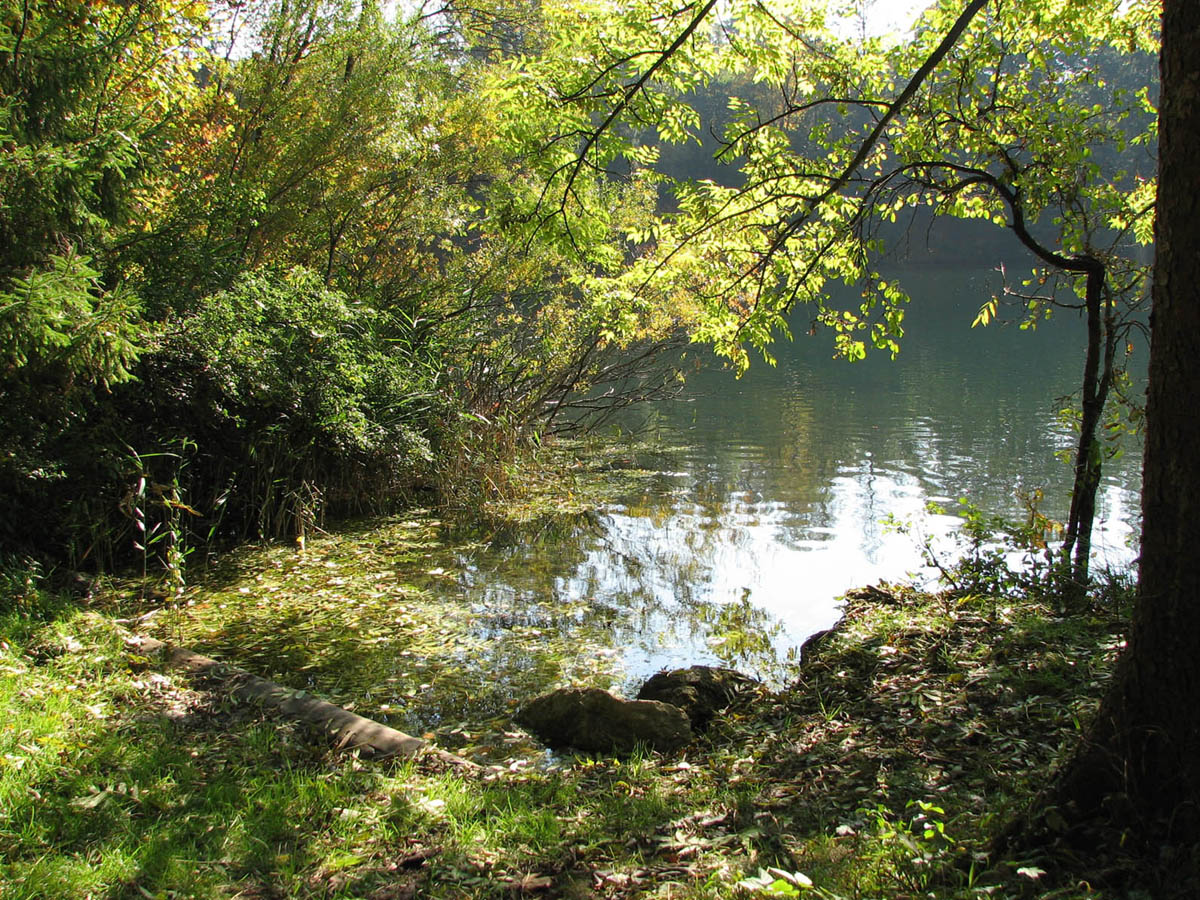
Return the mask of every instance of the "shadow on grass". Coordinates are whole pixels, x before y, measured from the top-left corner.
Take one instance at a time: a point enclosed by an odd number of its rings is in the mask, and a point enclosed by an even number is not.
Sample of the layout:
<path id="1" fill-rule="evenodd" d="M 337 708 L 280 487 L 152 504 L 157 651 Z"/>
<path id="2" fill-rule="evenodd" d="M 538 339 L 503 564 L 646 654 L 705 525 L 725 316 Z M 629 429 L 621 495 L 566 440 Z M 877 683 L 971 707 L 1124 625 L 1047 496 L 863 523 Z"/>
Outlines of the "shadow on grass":
<path id="1" fill-rule="evenodd" d="M 320 877 L 344 844 L 355 845 L 361 824 L 343 814 L 349 802 L 361 804 L 360 818 L 371 817 L 371 828 L 386 836 L 405 832 L 420 815 L 398 791 L 385 794 L 387 803 L 364 804 L 378 789 L 376 776 L 349 758 L 333 764 L 289 726 L 225 704 L 223 699 L 150 672 L 130 672 L 123 654 L 107 638 L 91 644 L 87 630 L 67 627 L 64 654 L 31 661 L 22 672 L 11 668 L 0 686 L 8 719 L 1 742 L 6 763 L 0 770 L 4 801 L 0 819 L 0 872 L 6 898 L 190 896 L 227 896 L 232 885 L 245 896 L 292 896 L 305 879 Z"/>
<path id="2" fill-rule="evenodd" d="M 1061 884 L 1083 874 L 1093 878 L 1100 869 L 1074 869 L 1052 859 L 1002 860 L 986 858 L 989 839 L 1034 798 L 1079 738 L 1081 725 L 1095 708 L 1109 678 L 1122 623 L 1100 609 L 1069 618 L 1029 603 L 996 609 L 996 604 L 901 593 L 891 597 L 849 600 L 841 628 L 821 640 L 806 658 L 799 683 L 769 703 L 740 713 L 762 732 L 754 752 L 761 787 L 755 802 L 781 821 L 792 845 L 805 848 L 797 860 L 807 873 L 845 887 L 846 859 L 855 859 L 849 896 L 872 890 L 918 895 L 930 890 L 968 890 L 968 884 L 1000 883 L 1015 896 L 1040 895 L 1031 878 L 1013 876 L 1018 867 L 1042 865 L 1046 881 Z M 747 735 L 735 716 L 728 720 L 723 739 L 745 744 Z"/>

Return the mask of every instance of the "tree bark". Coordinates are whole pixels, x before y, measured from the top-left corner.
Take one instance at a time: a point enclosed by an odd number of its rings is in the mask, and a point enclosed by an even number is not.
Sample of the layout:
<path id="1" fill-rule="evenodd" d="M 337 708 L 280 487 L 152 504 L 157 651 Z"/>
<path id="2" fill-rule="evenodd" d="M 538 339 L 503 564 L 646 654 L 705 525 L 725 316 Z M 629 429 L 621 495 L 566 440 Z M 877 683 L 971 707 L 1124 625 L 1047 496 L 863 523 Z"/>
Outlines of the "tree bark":
<path id="1" fill-rule="evenodd" d="M 1200 417 L 1193 406 L 1200 395 L 1200 117 L 1200 4 L 1193 0 L 1167 0 L 1164 4 L 1156 247 L 1143 492 L 1143 525 L 1139 588 L 1128 645 L 1118 663 L 1114 681 L 1081 748 L 1060 774 L 1046 801 L 1058 811 L 1069 832 L 1089 832 L 1088 824 L 1106 823 L 1109 837 L 1117 833 L 1122 852 L 1140 848 L 1155 882 L 1143 885 L 1159 897 L 1200 897 L 1200 597 Z"/>

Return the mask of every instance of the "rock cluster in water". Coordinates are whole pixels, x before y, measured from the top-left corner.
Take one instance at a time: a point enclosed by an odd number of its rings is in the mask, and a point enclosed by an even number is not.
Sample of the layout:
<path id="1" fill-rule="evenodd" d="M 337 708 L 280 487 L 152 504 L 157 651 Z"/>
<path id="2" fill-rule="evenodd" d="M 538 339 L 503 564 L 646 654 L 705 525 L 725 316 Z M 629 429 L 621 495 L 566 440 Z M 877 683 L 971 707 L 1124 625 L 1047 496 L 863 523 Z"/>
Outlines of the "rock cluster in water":
<path id="1" fill-rule="evenodd" d="M 532 701 L 517 713 L 515 720 L 555 749 L 571 748 L 594 752 L 628 753 L 639 745 L 665 752 L 677 749 L 690 741 L 694 733 L 706 727 L 716 713 L 727 706 L 736 695 L 757 682 L 734 670 L 702 666 L 693 667 L 655 674 L 642 687 L 635 700 L 626 700 L 599 689 L 570 688 L 557 690 Z"/>

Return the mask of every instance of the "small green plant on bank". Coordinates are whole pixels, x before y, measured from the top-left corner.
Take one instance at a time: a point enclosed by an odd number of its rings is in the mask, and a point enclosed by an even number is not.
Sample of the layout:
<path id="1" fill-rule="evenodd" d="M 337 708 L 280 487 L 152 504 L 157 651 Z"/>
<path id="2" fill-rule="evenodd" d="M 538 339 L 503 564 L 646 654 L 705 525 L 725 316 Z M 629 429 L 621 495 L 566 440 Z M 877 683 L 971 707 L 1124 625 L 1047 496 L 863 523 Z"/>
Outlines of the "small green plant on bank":
<path id="1" fill-rule="evenodd" d="M 865 849 L 861 860 L 874 868 L 876 880 L 881 884 L 892 883 L 915 895 L 924 894 L 938 871 L 953 855 L 956 845 L 945 833 L 945 810 L 933 803 L 917 800 L 908 802 L 902 815 L 893 814 L 884 804 L 858 811 L 859 818 L 869 824 L 875 845 Z M 843 896 L 822 888 L 805 874 L 776 867 L 759 868 L 756 875 L 741 880 L 734 886 L 752 895 L 777 898 L 811 897 L 815 900 L 844 900 Z"/>
<path id="2" fill-rule="evenodd" d="M 1061 524 L 1049 518 L 1041 509 L 1043 493 L 1037 490 L 1018 495 L 1028 511 L 1024 522 L 986 513 L 966 498 L 960 498 L 955 512 L 960 525 L 948 540 L 936 540 L 923 529 L 919 521 L 901 521 L 890 515 L 884 520 L 887 528 L 912 537 L 928 566 L 938 573 L 938 578 L 949 594 L 959 598 L 1031 598 L 1066 611 L 1085 611 L 1089 603 L 1119 604 L 1128 598 L 1133 587 L 1129 573 L 1104 567 L 1087 586 L 1073 582 L 1069 561 L 1054 545 L 1063 532 Z M 934 517 L 952 515 L 945 506 L 930 502 L 925 511 Z"/>
<path id="3" fill-rule="evenodd" d="M 167 595 L 176 600 L 181 596 L 186 585 L 186 561 L 193 551 L 190 530 L 185 515 L 198 518 L 202 515 L 183 500 L 182 479 L 190 456 L 196 449 L 194 443 L 185 438 L 178 442 L 178 452 L 140 454 L 132 448 L 126 448 L 133 483 L 120 503 L 120 511 L 133 523 L 133 547 L 139 557 L 143 590 L 150 584 L 151 573 L 161 571 L 165 578 Z M 168 483 L 158 483 L 149 464 L 154 457 L 165 461 L 170 475 Z"/>
<path id="4" fill-rule="evenodd" d="M 881 803 L 869 810 L 863 810 L 862 814 L 872 826 L 879 843 L 880 861 L 892 878 L 904 885 L 907 890 L 917 893 L 925 891 L 939 870 L 952 856 L 956 845 L 946 834 L 944 820 L 947 812 L 941 807 L 922 800 L 909 800 L 902 815 L 894 814 Z"/>

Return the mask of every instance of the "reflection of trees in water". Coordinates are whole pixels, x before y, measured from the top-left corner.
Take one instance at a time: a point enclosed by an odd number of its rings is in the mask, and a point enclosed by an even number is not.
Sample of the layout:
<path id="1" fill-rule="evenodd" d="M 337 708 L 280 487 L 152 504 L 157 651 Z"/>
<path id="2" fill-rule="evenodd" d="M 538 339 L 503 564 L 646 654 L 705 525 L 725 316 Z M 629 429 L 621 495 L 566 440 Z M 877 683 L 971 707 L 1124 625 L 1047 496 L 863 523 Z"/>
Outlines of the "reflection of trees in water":
<path id="1" fill-rule="evenodd" d="M 711 490 L 757 490 L 767 497 L 807 508 L 815 525 L 828 527 L 834 519 L 846 521 L 846 488 L 834 489 L 837 477 L 857 479 L 858 523 L 873 540 L 877 520 L 890 512 L 891 491 L 952 500 L 964 495 L 992 513 L 1020 515 L 1016 489 L 1045 488 L 1050 513 L 1066 508 L 1071 472 L 1053 453 L 1072 442 L 1057 421 L 1057 396 L 1075 387 L 1077 359 L 1062 353 L 1062 346 L 1073 346 L 1075 321 L 1047 322 L 1035 334 L 997 328 L 972 330 L 968 324 L 991 289 L 952 272 L 901 274 L 914 293 L 909 332 L 898 360 L 875 357 L 854 364 L 829 360 L 827 342 L 801 337 L 793 347 L 782 346 L 778 370 L 760 366 L 739 383 L 726 373 L 702 372 L 692 380 L 698 399 L 681 415 L 665 414 L 659 427 L 669 441 L 672 426 L 694 438 L 705 460 L 695 476 Z M 1136 453 L 1112 470 L 1114 480 L 1135 495 L 1138 481 Z"/>
<path id="2" fill-rule="evenodd" d="M 966 333 L 980 296 L 947 300 L 914 287 L 914 328 L 899 360 L 848 364 L 826 360 L 827 347 L 804 341 L 774 370 L 759 369 L 740 382 L 725 373 L 700 372 L 690 386 L 696 402 L 667 404 L 639 417 L 639 434 L 683 449 L 651 462 L 665 474 L 612 511 L 594 519 L 493 537 L 488 553 L 475 555 L 462 587 L 480 610 L 480 632 L 498 668 L 545 665 L 554 678 L 570 677 L 572 662 L 540 662 L 555 647 L 578 648 L 578 658 L 612 649 L 668 663 L 702 660 L 757 667 L 773 656 L 788 604 L 801 604 L 806 553 L 815 565 L 869 568 L 878 559 L 898 557 L 880 522 L 890 514 L 917 515 L 928 498 L 951 501 L 963 495 L 990 512 L 1017 514 L 1016 488 L 1046 486 L 1050 513 L 1063 506 L 1071 472 L 1051 455 L 1062 440 L 1054 420 L 1055 384 L 1074 385 L 1076 360 L 1060 360 L 1061 337 L 1050 334 Z M 546 637 L 546 650 L 505 639 L 506 630 L 539 629 Z M 1136 459 L 1127 464 L 1130 485 L 1136 485 Z"/>
<path id="3" fill-rule="evenodd" d="M 988 337 L 1005 351 L 990 357 L 946 336 L 930 347 L 909 343 L 898 362 L 832 363 L 800 356 L 737 383 L 729 375 L 699 375 L 702 401 L 665 405 L 647 417 L 642 437 L 658 435 L 670 454 L 629 453 L 631 466 L 652 466 L 661 476 L 638 480 L 622 507 L 581 517 L 552 516 L 531 525 L 443 534 L 447 547 L 436 559 L 410 540 L 411 528 L 357 536 L 372 558 L 388 560 L 358 587 L 319 584 L 327 574 L 351 579 L 361 547 L 349 546 L 337 569 L 291 572 L 306 594 L 329 598 L 289 618 L 273 600 L 270 617 L 248 610 L 198 649 L 240 645 L 298 675 L 297 687 L 401 708 L 394 725 L 419 728 L 504 715 L 516 701 L 568 681 L 607 687 L 645 669 L 707 661 L 767 673 L 780 644 L 801 642 L 808 631 L 828 626 L 803 609 L 806 599 L 827 611 L 829 599 L 891 550 L 879 522 L 889 513 L 919 510 L 927 498 L 968 496 L 988 511 L 1012 512 L 1014 487 L 1046 485 L 1056 506 L 1070 481 L 1069 469 L 1051 458 L 1053 371 L 1042 342 Z M 408 582 L 438 593 L 434 611 L 418 627 L 448 636 L 424 641 L 415 624 L 397 625 L 397 614 L 415 603 Z M 461 569 L 458 580 L 442 574 L 425 582 L 406 573 Z M 1124 466 L 1136 485 L 1136 457 Z M 226 580 L 240 584 L 250 573 L 236 572 Z M 254 657 L 234 659 L 258 670 Z M 839 568 L 832 578 L 816 567 Z"/>
<path id="4" fill-rule="evenodd" d="M 545 654 L 562 656 L 562 648 L 581 647 L 593 655 L 614 651 L 637 651 L 646 659 L 668 664 L 717 661 L 768 672 L 774 665 L 775 655 L 770 640 L 782 627 L 773 617 L 742 597 L 736 604 L 713 590 L 720 559 L 732 548 L 744 557 L 754 540 L 730 525 L 729 503 L 717 507 L 660 497 L 657 514 L 647 514 L 648 497 L 642 497 L 638 516 L 616 511 L 547 542 L 504 541 L 473 557 L 460 583 L 475 613 L 489 666 L 498 666 L 511 651 L 509 637 L 517 630 L 538 629 L 546 638 Z M 522 646 L 515 652 L 540 656 L 541 650 Z M 559 673 L 568 678 L 568 664 Z"/>

